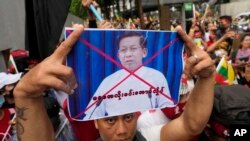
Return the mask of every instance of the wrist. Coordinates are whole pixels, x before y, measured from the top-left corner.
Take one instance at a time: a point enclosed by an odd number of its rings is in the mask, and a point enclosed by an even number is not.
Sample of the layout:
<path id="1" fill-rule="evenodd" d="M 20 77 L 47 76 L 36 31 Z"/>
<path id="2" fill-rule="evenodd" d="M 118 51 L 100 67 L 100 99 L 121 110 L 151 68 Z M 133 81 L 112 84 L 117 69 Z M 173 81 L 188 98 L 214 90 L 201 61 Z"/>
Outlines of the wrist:
<path id="1" fill-rule="evenodd" d="M 38 99 L 42 97 L 42 94 L 37 94 L 33 92 L 29 91 L 28 92 L 29 88 L 27 87 L 28 86 L 22 83 L 24 82 L 20 81 L 16 86 L 14 89 L 13 94 L 15 99 Z"/>
<path id="2" fill-rule="evenodd" d="M 199 79 L 209 81 L 210 80 L 214 81 L 215 79 L 216 73 L 215 66 L 214 69 L 212 69 L 208 71 L 203 74 L 198 76 Z"/>

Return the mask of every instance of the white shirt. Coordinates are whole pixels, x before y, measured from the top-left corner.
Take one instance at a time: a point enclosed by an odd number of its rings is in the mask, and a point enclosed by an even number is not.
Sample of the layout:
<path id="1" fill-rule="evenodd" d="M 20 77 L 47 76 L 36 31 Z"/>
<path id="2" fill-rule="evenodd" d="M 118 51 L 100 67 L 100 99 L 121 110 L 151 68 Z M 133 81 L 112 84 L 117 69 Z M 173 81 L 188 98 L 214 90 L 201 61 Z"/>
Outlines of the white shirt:
<path id="1" fill-rule="evenodd" d="M 149 109 L 159 108 L 160 107 L 173 106 L 173 101 L 169 100 L 170 96 L 168 84 L 166 79 L 162 73 L 157 70 L 150 68 L 146 67 L 142 67 L 134 73 L 143 80 L 139 80 L 136 76 L 131 75 L 125 70 L 120 70 L 112 74 L 104 79 L 96 91 L 89 104 L 88 104 L 84 119 L 95 119 L 107 116 L 111 116 L 120 115 L 137 111 L 141 111 Z M 102 101 L 96 102 L 98 98 L 104 98 Z M 165 96 L 161 95 L 164 94 Z"/>
<path id="2" fill-rule="evenodd" d="M 168 119 L 160 109 L 156 109 L 154 110 L 148 110 L 142 113 L 139 117 L 137 121 L 137 130 L 141 132 L 141 133 L 145 138 L 148 141 L 160 141 L 160 135 L 162 127 L 170 121 L 170 119 Z"/>

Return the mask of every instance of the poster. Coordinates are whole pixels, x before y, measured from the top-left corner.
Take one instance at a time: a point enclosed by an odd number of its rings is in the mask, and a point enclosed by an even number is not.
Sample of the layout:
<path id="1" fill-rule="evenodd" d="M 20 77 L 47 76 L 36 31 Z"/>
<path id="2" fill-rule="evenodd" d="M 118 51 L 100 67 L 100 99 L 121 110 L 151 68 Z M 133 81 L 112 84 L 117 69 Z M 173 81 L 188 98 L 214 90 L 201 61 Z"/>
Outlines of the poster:
<path id="1" fill-rule="evenodd" d="M 81 121 L 90 120 L 119 115 L 133 112 L 166 107 L 173 107 L 177 102 L 179 97 L 178 93 L 179 91 L 181 75 L 183 70 L 183 42 L 176 32 L 162 31 L 139 30 L 91 29 L 85 29 L 70 53 L 67 58 L 67 65 L 73 68 L 77 80 L 78 86 L 73 95 L 69 95 L 68 103 L 69 113 L 72 119 Z M 72 31 L 72 29 L 67 28 L 65 32 L 66 38 Z"/>

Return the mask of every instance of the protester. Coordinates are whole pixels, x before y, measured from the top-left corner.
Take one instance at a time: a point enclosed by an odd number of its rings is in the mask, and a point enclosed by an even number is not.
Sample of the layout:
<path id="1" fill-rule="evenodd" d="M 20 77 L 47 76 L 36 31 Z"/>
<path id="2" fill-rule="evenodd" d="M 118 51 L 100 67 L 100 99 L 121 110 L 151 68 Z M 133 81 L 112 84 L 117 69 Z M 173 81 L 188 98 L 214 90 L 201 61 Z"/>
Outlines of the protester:
<path id="1" fill-rule="evenodd" d="M 246 86 L 250 87 L 250 34 L 246 34 L 242 36 L 239 49 L 238 49 L 236 54 L 234 68 L 235 66 L 235 73 L 239 74 L 238 75 L 238 83 L 242 85 L 246 85 Z"/>
<path id="2" fill-rule="evenodd" d="M 243 36 L 241 40 L 240 46 L 237 53 L 236 58 L 236 62 L 239 66 L 240 65 L 247 63 L 250 63 L 250 34 L 247 34 L 243 35 Z"/>
<path id="3" fill-rule="evenodd" d="M 14 102 L 13 91 L 17 83 L 20 79 L 22 75 L 22 73 L 14 74 L 8 74 L 4 72 L 0 72 L 0 84 L 1 96 L 3 96 L 6 102 L 3 105 L 3 107 L 8 108 L 14 108 Z"/>
<path id="4" fill-rule="evenodd" d="M 15 88 L 14 92 L 17 114 L 17 132 L 20 140 L 55 140 L 54 132 L 42 102 L 42 92 L 48 88 L 53 88 L 64 91 L 70 94 L 77 86 L 72 69 L 63 65 L 66 56 L 84 29 L 81 25 L 75 25 L 76 29 L 57 49 L 53 54 L 27 73 L 21 80 Z M 213 101 L 213 95 L 214 73 L 215 69 L 212 61 L 208 55 L 203 51 L 195 46 L 186 34 L 179 27 L 176 29 L 186 43 L 186 45 L 190 50 L 192 55 L 187 60 L 184 72 L 189 78 L 195 75 L 199 76 L 199 80 L 198 80 L 187 104 L 184 113 L 178 118 L 172 121 L 160 128 L 159 133 L 161 140 L 177 140 L 184 139 L 189 140 L 195 135 L 199 134 L 205 126 L 210 115 Z M 119 132 L 122 130 L 121 134 L 112 132 L 112 136 L 116 138 L 123 138 L 127 131 L 135 131 L 136 119 L 138 119 L 131 114 L 129 115 L 117 116 L 110 119 L 103 119 L 97 120 L 95 124 L 99 131 L 103 140 L 106 136 L 106 132 L 111 132 L 102 123 L 106 121 L 112 123 L 114 122 L 113 118 L 120 119 L 116 121 L 124 121 L 121 119 L 133 120 L 132 124 L 128 129 L 124 122 L 120 122 L 116 124 L 117 128 L 115 131 Z M 136 132 L 132 132 L 132 139 Z"/>
<path id="5" fill-rule="evenodd" d="M 14 113 L 15 112 L 13 108 L 14 108 L 13 90 L 16 84 L 19 80 L 22 74 L 23 73 L 15 74 L 7 74 L 4 72 L 0 72 L 0 126 L 0 140 L 5 140 L 9 139 L 12 135 L 10 128 L 9 122 L 10 122 Z"/>

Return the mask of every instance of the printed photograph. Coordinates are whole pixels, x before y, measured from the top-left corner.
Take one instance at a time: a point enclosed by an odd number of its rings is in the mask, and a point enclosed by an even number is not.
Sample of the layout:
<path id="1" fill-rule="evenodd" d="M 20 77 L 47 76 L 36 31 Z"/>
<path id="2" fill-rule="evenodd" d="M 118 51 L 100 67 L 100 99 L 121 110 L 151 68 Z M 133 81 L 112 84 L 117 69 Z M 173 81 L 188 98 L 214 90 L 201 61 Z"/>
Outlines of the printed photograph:
<path id="1" fill-rule="evenodd" d="M 180 84 L 181 76 L 183 69 L 183 42 L 178 36 L 176 32 L 162 31 L 138 30 L 115 30 L 85 29 L 70 53 L 67 58 L 67 65 L 73 68 L 79 86 L 75 89 L 74 94 L 69 96 L 69 115 L 75 120 L 80 120 L 84 121 L 125 114 L 134 112 L 167 107 L 173 107 L 179 99 L 178 95 Z M 67 28 L 65 33 L 66 37 L 73 31 Z"/>

